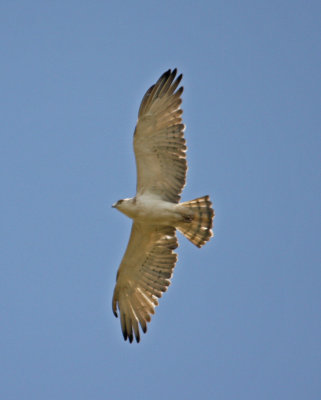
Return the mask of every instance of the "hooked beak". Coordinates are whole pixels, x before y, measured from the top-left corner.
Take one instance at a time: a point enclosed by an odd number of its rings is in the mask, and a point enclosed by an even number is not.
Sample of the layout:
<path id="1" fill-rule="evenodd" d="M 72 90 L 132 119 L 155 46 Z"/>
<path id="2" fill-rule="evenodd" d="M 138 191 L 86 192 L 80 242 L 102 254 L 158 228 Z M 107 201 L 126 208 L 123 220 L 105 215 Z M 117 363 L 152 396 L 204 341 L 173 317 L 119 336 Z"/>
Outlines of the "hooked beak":
<path id="1" fill-rule="evenodd" d="M 115 202 L 112 206 L 112 208 L 116 208 L 116 204 Z"/>

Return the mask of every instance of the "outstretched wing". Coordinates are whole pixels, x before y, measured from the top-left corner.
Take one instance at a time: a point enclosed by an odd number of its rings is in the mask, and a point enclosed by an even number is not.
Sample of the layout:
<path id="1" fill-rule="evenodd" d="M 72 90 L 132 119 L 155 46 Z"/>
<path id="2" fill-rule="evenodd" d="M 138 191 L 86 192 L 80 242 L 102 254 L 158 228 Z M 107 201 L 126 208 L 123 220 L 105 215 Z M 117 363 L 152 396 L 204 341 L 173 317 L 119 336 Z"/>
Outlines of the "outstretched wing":
<path id="1" fill-rule="evenodd" d="M 183 87 L 177 88 L 182 78 L 182 74 L 175 79 L 177 71 L 175 68 L 173 71 L 169 70 L 160 77 L 156 84 L 151 87 L 144 96 L 139 110 L 138 119 L 134 136 L 134 149 L 136 158 L 137 176 L 137 194 L 149 193 L 158 197 L 164 200 L 177 203 L 180 198 L 180 194 L 185 184 L 187 165 L 185 152 L 186 148 L 184 136 L 183 134 L 185 127 L 182 122 L 182 110 L 180 106 L 182 102 L 181 95 L 183 91 Z"/>
<path id="2" fill-rule="evenodd" d="M 170 281 L 177 258 L 177 254 L 172 251 L 178 246 L 174 227 L 154 226 L 134 222 L 132 228 L 131 234 L 127 248 L 117 274 L 117 280 L 114 292 L 112 305 L 114 314 L 117 318 L 117 307 L 119 310 L 122 330 L 124 338 L 132 342 L 134 335 L 138 343 L 140 341 L 139 324 L 144 333 L 147 331 L 147 324 L 151 319 L 151 314 L 154 314 L 154 309 L 158 304 L 158 300 L 167 289 L 170 283 Z"/>

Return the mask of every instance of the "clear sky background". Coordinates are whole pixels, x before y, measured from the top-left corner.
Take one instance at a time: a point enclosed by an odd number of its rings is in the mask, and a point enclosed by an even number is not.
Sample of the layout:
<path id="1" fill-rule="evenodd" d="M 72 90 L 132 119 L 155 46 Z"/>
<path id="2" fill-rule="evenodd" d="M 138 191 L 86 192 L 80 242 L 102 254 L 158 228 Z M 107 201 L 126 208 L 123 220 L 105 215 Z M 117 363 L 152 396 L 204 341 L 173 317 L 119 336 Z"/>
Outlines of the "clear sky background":
<path id="1" fill-rule="evenodd" d="M 216 399 L 220 400 L 321 399 L 321 356 L 320 285 L 321 279 L 320 222 L 321 34 L 319 1 L 14 1 L 2 0 L 0 7 L 1 79 L 0 108 L 1 217 L 0 234 L 0 398 L 5 400 L 136 399 Z M 209 193 L 215 207 L 215 237 L 200 251 L 179 234 L 179 258 L 170 288 L 160 302 L 147 332 L 139 345 L 123 342 L 119 320 L 112 315 L 111 302 L 117 269 L 127 245 L 131 221 L 110 207 L 116 200 L 135 195 L 136 176 L 132 140 L 139 104 L 144 93 L 166 69 L 176 67 L 184 74 L 183 104 L 189 167 L 183 201 Z"/>

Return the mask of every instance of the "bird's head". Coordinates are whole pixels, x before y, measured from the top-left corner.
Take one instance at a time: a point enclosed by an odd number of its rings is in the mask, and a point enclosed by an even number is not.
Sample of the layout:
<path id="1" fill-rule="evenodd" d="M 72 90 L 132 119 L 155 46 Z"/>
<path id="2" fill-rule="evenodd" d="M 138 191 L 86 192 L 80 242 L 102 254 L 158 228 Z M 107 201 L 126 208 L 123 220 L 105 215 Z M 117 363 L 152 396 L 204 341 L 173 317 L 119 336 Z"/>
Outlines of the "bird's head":
<path id="1" fill-rule="evenodd" d="M 125 201 L 121 199 L 122 200 L 119 200 L 115 203 L 112 205 L 112 207 L 117 209 L 120 210 L 121 206 L 121 204 Z"/>
<path id="2" fill-rule="evenodd" d="M 111 206 L 114 208 L 115 208 L 119 211 L 132 218 L 133 217 L 133 213 L 135 209 L 135 198 L 127 198 L 129 199 L 125 199 L 119 200 Z"/>

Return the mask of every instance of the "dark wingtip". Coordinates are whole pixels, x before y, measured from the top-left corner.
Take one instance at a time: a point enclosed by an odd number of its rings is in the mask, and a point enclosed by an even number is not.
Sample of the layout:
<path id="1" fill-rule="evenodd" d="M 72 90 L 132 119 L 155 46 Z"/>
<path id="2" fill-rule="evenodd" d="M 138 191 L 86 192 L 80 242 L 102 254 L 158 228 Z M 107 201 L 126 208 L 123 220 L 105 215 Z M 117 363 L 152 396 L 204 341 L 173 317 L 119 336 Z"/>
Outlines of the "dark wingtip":
<path id="1" fill-rule="evenodd" d="M 114 299 L 113 297 L 112 308 L 112 310 L 115 317 L 118 318 L 117 307 L 117 303 Z"/>
<path id="2" fill-rule="evenodd" d="M 166 79 L 170 76 L 171 72 L 171 70 L 169 69 L 165 72 L 164 72 L 160 78 L 161 79 L 166 78 Z"/>
<path id="3" fill-rule="evenodd" d="M 183 77 L 183 76 L 182 72 L 177 78 L 176 80 L 178 83 L 178 85 L 181 81 Z"/>
<path id="4" fill-rule="evenodd" d="M 180 98 L 180 96 L 181 96 L 184 90 L 184 88 L 182 85 L 176 92 Z"/>
<path id="5" fill-rule="evenodd" d="M 173 81 L 174 80 L 176 76 L 177 72 L 177 68 L 176 68 L 174 69 L 173 70 L 171 73 Z"/>
<path id="6" fill-rule="evenodd" d="M 169 69 L 165 72 L 162 74 L 160 79 L 166 78 L 167 80 L 171 75 L 173 80 L 174 79 L 177 73 L 177 68 L 172 69 L 174 70 Z M 177 79 L 179 82 L 182 78 L 183 76 L 184 75 L 180 74 Z"/>

